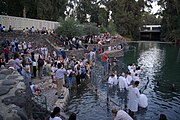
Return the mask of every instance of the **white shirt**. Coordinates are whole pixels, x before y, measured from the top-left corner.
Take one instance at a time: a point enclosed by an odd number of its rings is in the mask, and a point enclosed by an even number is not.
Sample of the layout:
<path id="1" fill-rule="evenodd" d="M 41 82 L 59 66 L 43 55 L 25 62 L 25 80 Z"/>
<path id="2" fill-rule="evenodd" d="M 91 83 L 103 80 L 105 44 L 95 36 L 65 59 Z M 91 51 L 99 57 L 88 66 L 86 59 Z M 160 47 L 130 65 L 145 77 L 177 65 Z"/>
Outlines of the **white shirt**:
<path id="1" fill-rule="evenodd" d="M 128 85 L 130 85 L 130 84 L 132 81 L 132 76 L 128 75 L 127 74 L 126 80 Z"/>
<path id="2" fill-rule="evenodd" d="M 117 113 L 116 118 L 115 116 L 114 120 L 133 120 L 125 111 L 121 110 L 120 109 Z"/>
<path id="3" fill-rule="evenodd" d="M 132 85 L 128 87 L 128 109 L 129 109 L 134 112 L 137 112 L 138 110 L 139 97 L 140 97 L 139 89 L 137 87 L 133 87 L 133 85 Z"/>
<path id="4" fill-rule="evenodd" d="M 129 64 L 128 66 L 128 70 L 130 71 L 131 70 L 131 66 Z"/>
<path id="5" fill-rule="evenodd" d="M 35 66 L 38 64 L 35 62 L 33 62 L 32 65 Z"/>
<path id="6" fill-rule="evenodd" d="M 24 41 L 23 45 L 23 49 L 27 49 L 27 45 Z"/>
<path id="7" fill-rule="evenodd" d="M 57 56 L 56 51 L 53 51 L 54 58 L 55 57 Z"/>
<path id="8" fill-rule="evenodd" d="M 139 77 L 138 76 L 134 76 L 133 79 L 133 81 L 140 81 Z"/>
<path id="9" fill-rule="evenodd" d="M 118 83 L 120 90 L 124 90 L 125 87 L 127 90 L 128 85 L 125 78 L 126 77 L 120 76 L 118 80 Z"/>
<path id="10" fill-rule="evenodd" d="M 114 77 L 111 77 L 111 75 L 108 79 L 108 83 L 111 85 L 113 85 L 113 83 Z"/>
<path id="11" fill-rule="evenodd" d="M 90 54 L 90 60 L 93 60 L 95 56 L 95 54 L 92 50 L 89 54 Z"/>
<path id="12" fill-rule="evenodd" d="M 141 94 L 139 98 L 139 106 L 143 108 L 146 108 L 148 105 L 148 98 L 145 96 L 147 95 Z"/>
<path id="13" fill-rule="evenodd" d="M 118 79 L 116 74 L 113 78 L 113 85 L 117 85 L 118 83 Z"/>
<path id="14" fill-rule="evenodd" d="M 49 120 L 63 120 L 59 117 L 57 117 L 51 118 L 50 116 Z"/>
<path id="15" fill-rule="evenodd" d="M 67 71 L 67 76 L 69 76 L 71 72 L 74 72 L 70 69 L 68 70 Z"/>
<path id="16" fill-rule="evenodd" d="M 72 40 L 74 43 L 76 40 L 76 38 L 74 36 Z"/>
<path id="17" fill-rule="evenodd" d="M 111 51 L 111 46 L 109 46 L 108 49 L 108 51 Z"/>

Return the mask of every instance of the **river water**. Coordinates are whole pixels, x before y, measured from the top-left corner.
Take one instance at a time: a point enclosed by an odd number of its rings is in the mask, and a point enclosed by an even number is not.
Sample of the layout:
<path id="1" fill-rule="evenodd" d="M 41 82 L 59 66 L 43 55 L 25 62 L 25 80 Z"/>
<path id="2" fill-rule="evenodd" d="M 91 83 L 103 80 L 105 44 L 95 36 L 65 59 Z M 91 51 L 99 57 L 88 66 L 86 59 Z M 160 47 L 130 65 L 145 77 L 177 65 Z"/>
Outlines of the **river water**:
<path id="1" fill-rule="evenodd" d="M 120 59 L 123 63 L 127 65 L 130 63 L 134 63 L 142 66 L 143 70 L 144 78 L 142 78 L 141 85 L 142 86 L 147 83 L 146 77 L 149 77 L 150 81 L 147 88 L 143 92 L 148 98 L 148 102 L 149 104 L 147 109 L 139 109 L 134 118 L 134 119 L 139 120 L 158 120 L 161 113 L 166 114 L 168 120 L 180 120 L 180 61 L 180 47 L 168 44 L 164 44 L 153 42 L 141 42 L 139 43 L 134 43 L 130 44 L 134 49 L 125 53 L 124 57 Z M 77 113 L 77 120 L 112 120 L 111 111 L 112 107 L 119 105 L 119 108 L 124 109 L 124 102 L 118 94 L 114 94 L 110 95 L 110 98 L 113 102 L 110 102 L 107 105 L 106 94 L 107 88 L 105 83 L 97 83 L 101 85 L 98 88 L 100 92 L 96 93 L 91 89 L 90 84 L 84 85 L 77 89 L 73 89 L 71 92 L 71 97 L 69 103 L 67 107 L 67 114 L 73 112 Z M 176 85 L 174 89 L 172 89 L 172 84 Z M 112 103 L 115 102 L 116 104 Z"/>

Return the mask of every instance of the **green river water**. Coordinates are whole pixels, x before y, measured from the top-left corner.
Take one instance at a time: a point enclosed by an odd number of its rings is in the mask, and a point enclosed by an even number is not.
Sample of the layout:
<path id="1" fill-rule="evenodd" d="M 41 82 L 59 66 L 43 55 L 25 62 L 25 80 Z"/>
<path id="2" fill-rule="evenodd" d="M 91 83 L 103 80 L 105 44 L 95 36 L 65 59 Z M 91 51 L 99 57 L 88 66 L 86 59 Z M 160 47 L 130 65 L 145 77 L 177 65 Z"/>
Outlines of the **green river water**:
<path id="1" fill-rule="evenodd" d="M 123 58 L 121 58 L 122 62 L 128 65 L 130 63 L 134 63 L 142 66 L 145 76 L 149 77 L 150 81 L 148 85 L 147 89 L 145 89 L 143 93 L 148 97 L 148 102 L 149 104 L 147 109 L 140 109 L 136 114 L 134 119 L 139 120 L 158 120 L 161 113 L 166 114 L 168 120 L 180 120 L 180 47 L 169 44 L 160 43 L 154 42 L 142 42 L 138 43 L 131 43 L 129 44 L 135 48 L 130 51 L 126 52 Z M 113 104 L 107 105 L 106 102 L 106 98 L 101 95 L 98 95 L 92 91 L 89 87 L 85 86 L 80 86 L 82 87 L 72 91 L 71 97 L 68 105 L 67 114 L 73 112 L 77 113 L 78 120 L 112 120 L 111 109 L 114 105 Z M 100 90 L 106 92 L 106 86 Z M 172 84 L 176 85 L 175 86 L 175 90 L 172 89 Z M 146 79 L 141 83 L 146 83 Z"/>

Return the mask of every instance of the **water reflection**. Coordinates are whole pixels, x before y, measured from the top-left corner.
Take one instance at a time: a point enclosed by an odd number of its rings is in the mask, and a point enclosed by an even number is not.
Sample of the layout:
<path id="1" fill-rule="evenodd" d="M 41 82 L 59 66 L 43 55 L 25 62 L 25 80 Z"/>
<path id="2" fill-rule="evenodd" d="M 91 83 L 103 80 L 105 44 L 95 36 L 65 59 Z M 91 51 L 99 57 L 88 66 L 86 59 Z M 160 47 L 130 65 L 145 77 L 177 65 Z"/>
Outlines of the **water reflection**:
<path id="1" fill-rule="evenodd" d="M 180 100 L 178 99 L 180 95 L 178 89 L 180 86 L 179 82 L 180 78 L 179 73 L 180 69 L 179 58 L 179 47 L 175 47 L 171 45 L 164 44 L 150 43 L 137 43 L 139 44 L 134 44 L 138 49 L 132 53 L 128 53 L 124 59 L 124 62 L 129 63 L 135 62 L 136 63 L 143 66 L 143 70 L 150 79 L 150 81 L 149 85 L 147 89 L 144 93 L 148 96 L 149 102 L 149 106 L 146 112 L 140 111 L 138 112 L 137 119 L 148 119 L 146 120 L 153 119 L 158 119 L 159 115 L 159 114 L 163 113 L 167 115 L 168 119 L 173 120 L 178 120 L 180 117 L 180 109 L 179 105 Z M 176 88 L 176 92 L 171 90 L 171 85 L 175 84 Z M 145 78 L 143 82 L 147 81 L 146 80 Z M 133 60 L 137 59 L 137 61 L 133 61 Z M 159 87 L 157 84 L 159 81 Z M 134 57 L 136 58 L 131 58 Z"/>
<path id="2" fill-rule="evenodd" d="M 136 47 L 135 51 L 131 51 L 125 54 L 123 61 L 125 64 L 134 63 L 141 65 L 146 76 L 150 77 L 150 82 L 148 87 L 144 92 L 148 98 L 149 105 L 147 109 L 139 109 L 139 110 L 135 117 L 138 120 L 158 120 L 160 114 L 162 113 L 166 114 L 169 120 L 180 120 L 180 94 L 179 90 L 180 86 L 180 58 L 180 51 L 179 47 L 175 47 L 171 45 L 154 43 L 139 43 L 137 44 L 131 44 Z M 108 120 L 112 119 L 110 109 L 115 105 L 111 104 L 107 105 L 106 102 L 106 98 L 102 95 L 96 95 L 93 91 L 85 86 L 77 92 L 72 91 L 75 94 L 72 94 L 71 99 L 69 103 L 67 114 L 73 112 L 78 113 L 78 120 Z M 117 96 L 113 95 L 113 100 L 122 106 L 123 101 L 119 98 L 116 91 Z M 106 85 L 102 83 L 102 84 L 99 88 L 103 94 L 106 94 L 107 89 Z M 176 91 L 171 91 L 171 87 L 172 83 L 176 85 Z M 141 83 L 146 85 L 147 80 L 145 76 Z M 159 82 L 159 85 L 156 83 Z"/>

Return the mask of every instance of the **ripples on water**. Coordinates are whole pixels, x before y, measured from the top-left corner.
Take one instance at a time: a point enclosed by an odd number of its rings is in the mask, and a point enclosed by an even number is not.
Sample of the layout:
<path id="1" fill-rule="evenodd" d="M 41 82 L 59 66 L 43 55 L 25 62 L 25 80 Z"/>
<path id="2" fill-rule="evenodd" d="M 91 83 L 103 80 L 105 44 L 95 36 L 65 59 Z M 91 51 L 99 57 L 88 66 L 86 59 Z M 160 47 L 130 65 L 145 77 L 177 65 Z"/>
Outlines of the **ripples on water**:
<path id="1" fill-rule="evenodd" d="M 144 92 L 148 98 L 149 105 L 147 109 L 140 109 L 136 114 L 135 119 L 140 120 L 158 120 L 161 113 L 166 114 L 169 120 L 180 120 L 180 94 L 179 90 L 180 86 L 180 51 L 179 47 L 174 47 L 176 46 L 166 44 L 150 43 L 140 43 L 138 44 L 132 44 L 138 48 L 134 50 L 136 51 L 131 51 L 125 54 L 123 58 L 123 62 L 127 64 L 131 63 L 135 63 L 142 66 L 144 75 L 149 77 L 150 82 L 147 88 Z M 72 96 L 68 107 L 67 114 L 73 112 L 77 113 L 78 120 L 108 120 L 112 119 L 111 116 L 111 109 L 113 105 L 107 106 L 106 102 L 106 98 L 101 95 L 97 95 L 90 89 L 85 86 L 78 90 L 73 92 L 71 96 Z M 146 77 L 141 80 L 141 86 L 143 86 L 147 81 Z M 171 87 L 172 83 L 176 85 L 176 91 L 171 91 Z M 106 85 L 100 88 L 102 92 L 106 93 Z M 113 99 L 118 100 L 115 96 Z M 157 84 L 159 81 L 159 87 Z"/>

